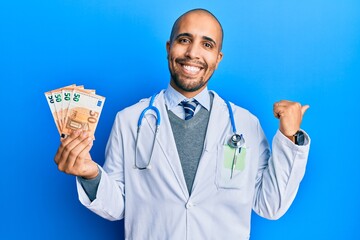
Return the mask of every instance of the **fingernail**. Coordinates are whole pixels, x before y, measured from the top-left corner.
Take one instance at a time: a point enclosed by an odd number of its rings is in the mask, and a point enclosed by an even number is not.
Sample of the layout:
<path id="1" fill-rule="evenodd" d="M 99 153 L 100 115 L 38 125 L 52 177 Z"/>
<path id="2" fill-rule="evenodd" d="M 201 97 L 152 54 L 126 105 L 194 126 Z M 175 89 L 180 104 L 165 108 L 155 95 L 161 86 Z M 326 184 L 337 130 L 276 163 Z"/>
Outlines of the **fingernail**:
<path id="1" fill-rule="evenodd" d="M 88 132 L 86 131 L 84 131 L 81 136 L 83 137 L 87 137 L 88 136 Z"/>

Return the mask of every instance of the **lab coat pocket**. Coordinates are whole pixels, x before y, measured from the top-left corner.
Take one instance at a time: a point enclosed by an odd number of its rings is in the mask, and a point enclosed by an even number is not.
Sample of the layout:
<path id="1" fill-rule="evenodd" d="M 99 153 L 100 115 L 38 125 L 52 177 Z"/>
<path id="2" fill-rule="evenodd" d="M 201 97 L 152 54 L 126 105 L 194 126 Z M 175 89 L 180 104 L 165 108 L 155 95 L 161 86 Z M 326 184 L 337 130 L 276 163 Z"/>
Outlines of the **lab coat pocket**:
<path id="1" fill-rule="evenodd" d="M 241 189 L 246 181 L 246 172 L 249 157 L 250 153 L 249 148 L 243 147 L 239 149 L 233 148 L 226 144 L 218 147 L 218 153 L 216 173 L 216 184 L 218 188 L 233 189 Z"/>

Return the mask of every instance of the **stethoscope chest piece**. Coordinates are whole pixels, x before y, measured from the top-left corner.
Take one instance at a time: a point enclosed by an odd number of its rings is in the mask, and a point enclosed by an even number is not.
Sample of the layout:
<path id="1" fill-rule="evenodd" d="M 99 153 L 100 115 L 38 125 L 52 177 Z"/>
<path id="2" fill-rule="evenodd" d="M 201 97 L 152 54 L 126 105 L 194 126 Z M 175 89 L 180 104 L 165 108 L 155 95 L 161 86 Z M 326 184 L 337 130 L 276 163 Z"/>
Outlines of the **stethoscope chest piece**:
<path id="1" fill-rule="evenodd" d="M 244 146 L 245 142 L 243 135 L 241 134 L 234 133 L 231 137 L 228 142 L 228 145 L 233 148 L 240 148 Z"/>

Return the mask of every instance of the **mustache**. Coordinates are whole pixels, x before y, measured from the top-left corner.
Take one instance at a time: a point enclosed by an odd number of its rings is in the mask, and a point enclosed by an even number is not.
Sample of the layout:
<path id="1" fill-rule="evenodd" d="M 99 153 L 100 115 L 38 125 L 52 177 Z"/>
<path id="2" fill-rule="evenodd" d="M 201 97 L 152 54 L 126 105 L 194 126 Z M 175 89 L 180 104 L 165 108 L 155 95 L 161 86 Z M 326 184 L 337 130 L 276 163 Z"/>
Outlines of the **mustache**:
<path id="1" fill-rule="evenodd" d="M 191 60 L 188 58 L 179 58 L 175 59 L 176 62 L 183 65 L 189 65 L 193 64 L 202 66 L 202 68 L 207 68 L 207 64 L 201 61 L 195 60 Z"/>

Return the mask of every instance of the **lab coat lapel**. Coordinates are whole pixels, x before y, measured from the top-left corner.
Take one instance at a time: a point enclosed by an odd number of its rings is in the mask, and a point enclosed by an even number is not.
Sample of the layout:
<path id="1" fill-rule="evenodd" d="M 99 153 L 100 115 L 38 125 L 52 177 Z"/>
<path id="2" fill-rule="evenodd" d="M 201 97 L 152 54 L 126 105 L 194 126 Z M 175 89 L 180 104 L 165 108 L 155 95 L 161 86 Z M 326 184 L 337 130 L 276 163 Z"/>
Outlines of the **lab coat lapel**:
<path id="1" fill-rule="evenodd" d="M 161 91 L 157 96 L 154 102 L 154 106 L 158 108 L 160 113 L 161 119 L 160 126 L 157 139 L 157 142 L 160 146 L 164 154 L 167 161 L 171 168 L 176 179 L 180 186 L 185 198 L 188 198 L 189 194 L 187 188 L 178 153 L 175 141 L 169 119 L 165 103 L 164 95 L 164 91 Z M 155 132 L 155 126 L 148 122 L 151 129 Z"/>
<path id="2" fill-rule="evenodd" d="M 214 97 L 205 139 L 204 144 L 204 148 L 202 156 L 199 163 L 193 186 L 192 195 L 199 193 L 203 189 L 208 187 L 209 182 L 213 182 L 214 174 L 216 166 L 217 152 L 217 147 L 225 141 L 227 135 L 231 133 L 231 126 L 228 109 L 226 103 L 213 91 Z"/>
<path id="3" fill-rule="evenodd" d="M 228 108 L 224 100 L 218 96 L 215 92 L 211 92 L 214 96 L 212 107 L 209 120 L 206 136 L 204 144 L 204 149 L 206 150 L 215 149 L 218 145 L 222 138 L 223 140 L 225 136 L 231 132 L 231 125 Z"/>

